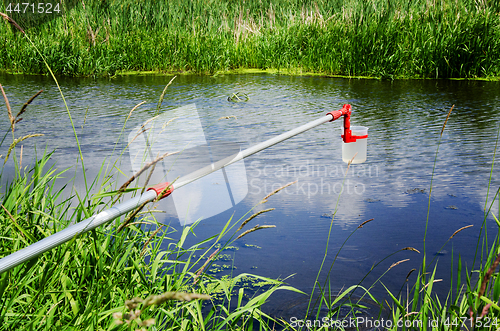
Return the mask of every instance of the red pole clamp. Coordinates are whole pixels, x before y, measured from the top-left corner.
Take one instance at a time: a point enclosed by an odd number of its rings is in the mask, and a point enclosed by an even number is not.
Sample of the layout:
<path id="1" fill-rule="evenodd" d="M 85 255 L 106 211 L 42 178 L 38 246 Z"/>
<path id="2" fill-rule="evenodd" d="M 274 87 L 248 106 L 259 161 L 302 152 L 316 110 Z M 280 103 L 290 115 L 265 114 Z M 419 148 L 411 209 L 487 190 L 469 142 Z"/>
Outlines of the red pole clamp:
<path id="1" fill-rule="evenodd" d="M 170 182 L 165 182 L 156 185 L 148 189 L 147 191 L 152 190 L 154 190 L 158 197 L 161 193 L 163 195 L 157 199 L 162 199 L 168 196 L 173 192 L 174 188 L 171 184 Z M 166 188 L 169 187 L 168 189 Z"/>
<path id="2" fill-rule="evenodd" d="M 342 109 L 341 110 L 333 111 L 326 114 L 328 115 L 332 115 L 333 119 L 329 121 L 331 122 L 336 120 L 342 116 L 346 116 L 346 115 L 350 117 L 351 111 L 351 105 L 349 104 L 344 104 Z"/>
<path id="3" fill-rule="evenodd" d="M 363 139 L 368 137 L 368 135 L 358 136 L 353 136 L 350 127 L 350 126 L 351 104 L 344 104 L 342 109 L 341 110 L 333 111 L 326 114 L 330 115 L 334 118 L 329 122 L 336 120 L 342 116 L 344 116 L 344 134 L 340 136 L 343 138 L 344 143 L 356 142 L 357 139 Z"/>

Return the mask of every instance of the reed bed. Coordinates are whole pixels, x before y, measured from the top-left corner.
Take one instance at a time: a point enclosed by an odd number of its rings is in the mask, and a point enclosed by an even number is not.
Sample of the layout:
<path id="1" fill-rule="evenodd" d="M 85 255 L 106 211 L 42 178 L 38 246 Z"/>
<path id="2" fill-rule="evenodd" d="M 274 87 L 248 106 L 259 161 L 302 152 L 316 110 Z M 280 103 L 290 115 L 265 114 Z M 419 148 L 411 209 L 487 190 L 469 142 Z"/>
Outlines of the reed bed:
<path id="1" fill-rule="evenodd" d="M 44 20 L 29 20 L 24 16 L 7 10 L 5 3 L 0 4 L 0 12 L 11 16 L 30 37 L 58 75 L 81 76 L 110 76 L 129 71 L 186 72 L 211 74 L 244 69 L 271 69 L 286 73 L 299 73 L 310 72 L 328 75 L 363 76 L 386 78 L 488 78 L 500 76 L 500 5 L 494 1 L 452 0 L 383 0 L 313 1 L 303 0 L 223 1 L 177 0 L 161 2 L 154 1 L 110 0 L 106 1 L 90 0 L 85 2 L 67 1 L 60 13 Z M 47 74 L 47 69 L 18 28 L 6 18 L 0 25 L 0 68 L 9 72 Z"/>
<path id="2" fill-rule="evenodd" d="M 0 330 L 48 330 L 61 329 L 84 330 L 199 330 L 210 324 L 210 330 L 237 330 L 246 329 L 254 323 L 268 323 L 260 312 L 260 307 L 275 290 L 288 288 L 278 281 L 252 275 L 244 274 L 228 279 L 218 279 L 203 272 L 204 267 L 211 262 L 212 255 L 197 273 L 196 266 L 203 262 L 202 257 L 213 247 L 206 240 L 189 247 L 184 244 L 193 227 L 184 228 L 180 239 L 176 242 L 169 239 L 174 229 L 157 223 L 151 216 L 146 215 L 140 219 L 148 226 L 130 225 L 119 233 L 120 218 L 108 226 L 74 238 L 70 242 L 0 275 Z M 53 182 L 63 174 L 47 167 L 50 155 L 43 155 L 29 172 L 24 175 L 20 173 L 1 195 L 0 226 L 0 248 L 3 256 L 27 246 L 95 212 L 102 202 L 102 198 L 70 208 L 62 190 L 55 190 Z M 267 285 L 263 290 L 246 288 L 243 298 L 243 284 L 253 280 L 266 281 Z M 240 292 L 240 297 L 236 306 L 233 297 Z"/>

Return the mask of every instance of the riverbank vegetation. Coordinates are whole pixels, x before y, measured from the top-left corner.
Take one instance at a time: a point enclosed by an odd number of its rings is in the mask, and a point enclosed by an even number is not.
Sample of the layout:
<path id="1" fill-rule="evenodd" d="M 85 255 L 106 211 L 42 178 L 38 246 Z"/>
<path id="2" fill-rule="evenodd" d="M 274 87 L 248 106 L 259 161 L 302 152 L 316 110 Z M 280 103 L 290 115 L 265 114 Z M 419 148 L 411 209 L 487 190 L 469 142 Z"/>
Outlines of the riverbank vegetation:
<path id="1" fill-rule="evenodd" d="M 366 76 L 381 78 L 491 78 L 500 76 L 500 5 L 493 1 L 455 0 L 325 1 L 290 0 L 262 1 L 175 1 L 90 0 L 86 1 L 66 1 L 60 4 L 60 12 L 49 14 L 28 14 L 33 8 L 15 10 L 14 1 L 0 3 L 0 11 L 19 23 L 19 28 L 5 20 L 0 25 L 0 68 L 8 72 L 46 74 L 47 70 L 42 61 L 24 35 L 25 32 L 42 53 L 56 74 L 74 76 L 111 76 L 125 71 L 186 72 L 213 74 L 242 69 L 271 69 L 286 73 L 298 73 L 309 72 L 327 75 Z"/>
<path id="2" fill-rule="evenodd" d="M 155 330 L 159 329 L 178 330 L 200 330 L 208 326 L 212 330 L 244 329 L 256 322 L 266 324 L 259 308 L 274 291 L 281 289 L 291 289 L 278 281 L 244 273 L 231 278 L 217 278 L 207 272 L 210 264 L 217 260 L 227 246 L 223 243 L 218 249 L 213 248 L 215 240 L 186 246 L 185 239 L 195 227 L 185 227 L 179 240 L 170 239 L 174 229 L 158 223 L 147 211 L 141 217 L 119 232 L 120 220 L 87 234 L 76 236 L 69 242 L 0 275 L 0 330 Z M 102 198 L 95 198 L 74 208 L 69 206 L 69 198 L 54 188 L 54 181 L 63 174 L 46 166 L 50 155 L 43 155 L 25 175 L 21 170 L 9 185 L 5 186 L 1 195 L 0 229 L 2 257 L 34 243 L 67 226 L 73 221 L 79 221 L 95 213 L 102 203 Z"/>

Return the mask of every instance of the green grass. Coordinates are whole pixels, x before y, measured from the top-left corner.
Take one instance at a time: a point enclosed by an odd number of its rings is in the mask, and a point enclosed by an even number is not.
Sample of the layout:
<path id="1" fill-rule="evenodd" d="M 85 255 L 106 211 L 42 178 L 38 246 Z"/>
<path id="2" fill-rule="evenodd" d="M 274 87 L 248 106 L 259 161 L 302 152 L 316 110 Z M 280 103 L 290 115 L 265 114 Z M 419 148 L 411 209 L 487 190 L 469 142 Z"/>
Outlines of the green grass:
<path id="1" fill-rule="evenodd" d="M 98 1 L 88 0 L 83 7 L 82 2 L 69 1 L 68 9 L 46 21 L 35 15 L 29 16 L 7 11 L 6 3 L 0 5 L 0 11 L 17 19 L 40 50 L 56 74 L 75 76 L 112 76 L 118 73 L 134 71 L 214 73 L 237 71 L 244 69 L 270 69 L 285 73 L 315 73 L 327 75 L 364 76 L 383 78 L 491 78 L 500 76 L 500 6 L 494 1 L 454 0 L 325 1 L 284 0 L 270 1 L 194 1 L 176 0 L 167 2 L 119 0 Z M 46 74 L 47 69 L 23 35 L 5 21 L 0 26 L 0 68 L 9 72 L 37 73 Z"/>
<path id="2" fill-rule="evenodd" d="M 207 259 L 207 254 L 214 246 L 204 241 L 185 248 L 184 242 L 194 227 L 185 227 L 178 241 L 169 238 L 174 230 L 168 227 L 156 235 L 154 231 L 159 225 L 149 213 L 136 221 L 150 223 L 147 227 L 132 224 L 118 234 L 119 219 L 109 226 L 75 237 L 72 241 L 0 275 L 0 330 L 49 330 L 69 328 L 79 330 L 129 330 L 128 324 L 137 327 L 149 325 L 152 321 L 169 329 L 199 329 L 205 324 L 210 325 L 212 330 L 245 328 L 255 320 L 262 322 L 259 308 L 273 292 L 279 289 L 291 289 L 278 281 L 252 275 L 241 274 L 236 277 L 217 279 L 205 273 L 195 276 L 200 262 Z M 94 199 L 75 208 L 70 207 L 61 190 L 54 190 L 54 180 L 62 175 L 54 169 L 45 169 L 49 155 L 44 155 L 26 175 L 18 174 L 1 195 L 3 210 L 0 214 L 0 242 L 2 255 L 11 253 L 37 241 L 68 225 L 70 221 L 78 221 L 96 212 L 101 206 L 101 199 Z M 202 303 L 196 294 L 203 295 L 214 304 L 211 312 L 202 314 Z M 248 288 L 242 286 L 253 281 L 266 281 L 261 292 L 256 286 Z M 239 293 L 237 305 L 230 300 Z M 150 298 L 148 305 L 144 300 Z"/>

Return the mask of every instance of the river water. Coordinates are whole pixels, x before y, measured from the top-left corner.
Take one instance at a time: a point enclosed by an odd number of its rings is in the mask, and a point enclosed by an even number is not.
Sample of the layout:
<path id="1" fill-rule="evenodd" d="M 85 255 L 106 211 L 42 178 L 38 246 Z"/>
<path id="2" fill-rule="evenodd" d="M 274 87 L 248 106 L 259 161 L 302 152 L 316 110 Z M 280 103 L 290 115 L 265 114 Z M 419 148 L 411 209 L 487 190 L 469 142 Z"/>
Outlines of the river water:
<path id="1" fill-rule="evenodd" d="M 360 282 L 379 298 L 386 298 L 386 291 L 376 280 L 396 261 L 410 259 L 392 268 L 380 281 L 396 293 L 405 283 L 406 276 L 411 269 L 421 267 L 431 179 L 441 128 L 450 108 L 455 105 L 443 133 L 433 177 L 426 242 L 428 260 L 438 261 L 436 291 L 445 295 L 449 286 L 452 252 L 456 262 L 459 253 L 470 271 L 484 216 L 490 174 L 492 170 L 489 204 L 500 183 L 498 162 L 492 167 L 500 115 L 500 82 L 423 80 L 391 81 L 249 74 L 212 77 L 204 76 L 178 76 L 166 92 L 161 111 L 168 112 L 180 107 L 195 104 L 207 143 L 223 140 L 247 147 L 318 118 L 348 102 L 353 107 L 352 124 L 369 127 L 368 156 L 366 163 L 351 166 L 342 185 L 347 166 L 341 159 L 340 121 L 325 124 L 245 159 L 243 176 L 236 181 L 245 185 L 242 201 L 200 222 L 196 228 L 192 243 L 219 232 L 230 217 L 243 220 L 246 212 L 254 207 L 252 213 L 267 208 L 276 208 L 251 221 L 248 228 L 258 224 L 277 226 L 249 234 L 233 243 L 234 249 L 226 251 L 234 260 L 233 274 L 246 272 L 268 277 L 287 277 L 287 283 L 307 292 L 311 291 L 324 256 L 331 224 L 328 253 L 318 279 L 323 284 L 328 279 L 333 289 L 338 290 Z M 114 160 L 127 145 L 131 131 L 155 115 L 159 97 L 171 76 L 131 76 L 100 80 L 60 78 L 60 83 L 71 113 L 83 154 L 87 177 L 93 179 L 105 160 Z M 34 154 L 35 144 L 39 155 L 44 149 L 55 150 L 53 158 L 59 168 L 74 167 L 79 157 L 70 121 L 54 82 L 48 77 L 12 75 L 0 75 L 14 113 L 39 89 L 45 90 L 33 103 L 16 126 L 16 138 L 32 133 L 41 133 L 45 136 L 23 140 L 23 166 L 27 165 Z M 283 291 L 273 295 L 268 310 L 287 317 L 301 299 Z M 177 229 L 181 229 L 175 203 L 169 197 L 157 207 L 166 211 L 159 219 Z M 127 150 L 118 165 L 128 177 L 132 172 Z M 260 204 L 261 199 L 278 187 L 293 181 L 298 182 Z M 0 126 L 4 132 L 10 127 L 3 101 Z M 496 234 L 497 225 L 490 215 L 485 222 L 488 234 Z M 228 97 L 237 92 L 245 93 L 249 99 L 230 103 Z M 72 170 L 76 174 L 75 187 L 83 190 L 84 181 L 81 172 Z M 0 150 L 4 157 L 12 138 L 10 133 Z M 12 156 L 4 171 L 5 180 L 13 171 Z M 147 102 L 135 110 L 124 127 L 124 123 L 131 109 L 141 101 Z M 459 233 L 446 243 L 455 230 L 468 225 L 475 225 Z M 422 253 L 400 250 L 410 245 Z M 498 216 L 498 200 L 493 204 L 492 211 Z M 327 275 L 336 255 L 343 244 L 331 272 Z M 369 219 L 374 220 L 358 229 L 358 225 Z M 415 280 L 416 272 L 410 276 L 410 283 Z M 19 145 L 15 151 L 19 162 Z M 116 178 L 120 186 L 124 178 Z"/>

